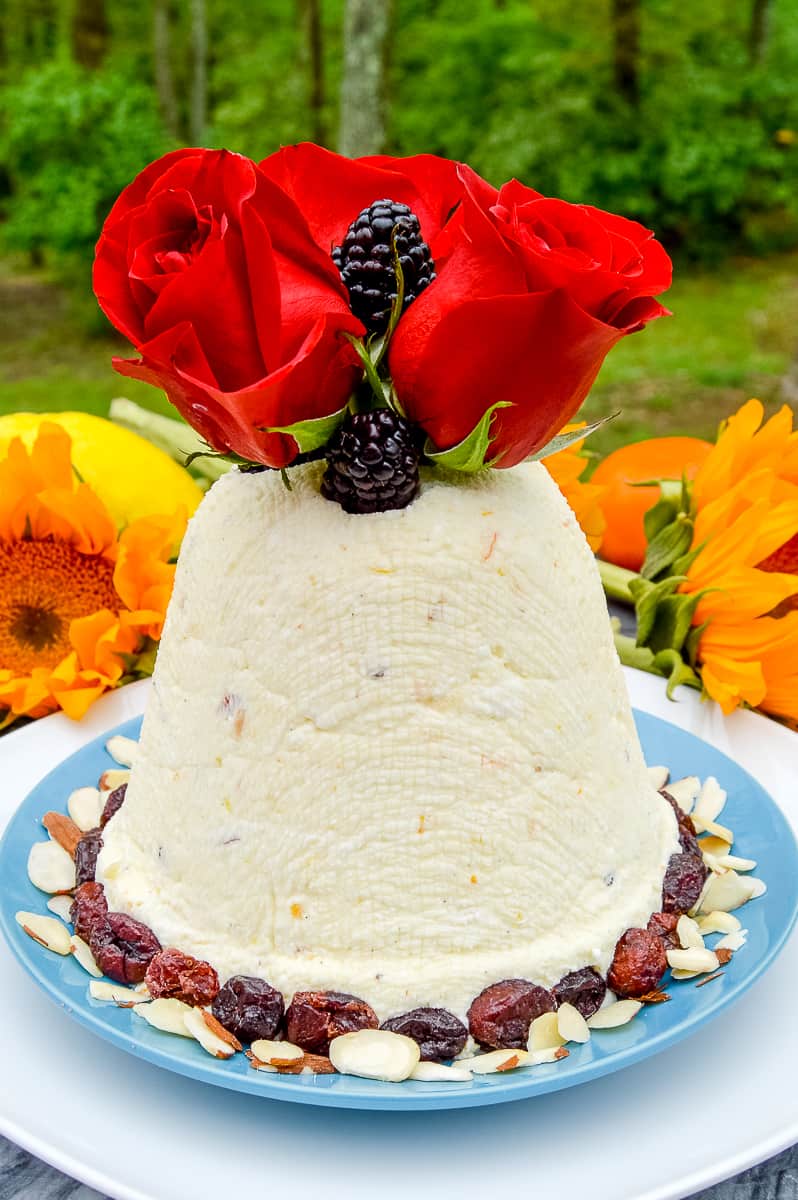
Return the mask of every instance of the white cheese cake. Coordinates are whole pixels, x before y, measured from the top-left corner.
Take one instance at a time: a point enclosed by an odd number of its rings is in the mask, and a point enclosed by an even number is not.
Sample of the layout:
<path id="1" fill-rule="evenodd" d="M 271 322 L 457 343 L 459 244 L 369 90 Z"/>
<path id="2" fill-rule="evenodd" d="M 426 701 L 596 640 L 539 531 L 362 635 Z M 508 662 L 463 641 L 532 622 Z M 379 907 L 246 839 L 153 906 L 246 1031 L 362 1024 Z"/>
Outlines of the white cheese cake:
<path id="1" fill-rule="evenodd" d="M 444 1007 L 463 1019 L 475 995 L 497 981 L 519 977 L 550 988 L 569 972 L 591 965 L 605 975 L 619 937 L 659 909 L 667 860 L 679 850 L 675 815 L 649 781 L 616 654 L 595 562 L 573 515 L 545 469 L 537 464 L 461 478 L 422 472 L 421 493 L 407 509 L 351 516 L 319 494 L 320 464 L 293 469 L 289 491 L 277 472 L 229 473 L 212 488 L 192 521 L 183 546 L 141 738 L 124 805 L 106 828 L 97 872 L 111 907 L 143 919 L 161 941 L 213 963 L 223 980 L 234 973 L 261 976 L 289 998 L 298 989 L 329 989 L 362 996 L 383 1020 L 417 1006 Z"/>

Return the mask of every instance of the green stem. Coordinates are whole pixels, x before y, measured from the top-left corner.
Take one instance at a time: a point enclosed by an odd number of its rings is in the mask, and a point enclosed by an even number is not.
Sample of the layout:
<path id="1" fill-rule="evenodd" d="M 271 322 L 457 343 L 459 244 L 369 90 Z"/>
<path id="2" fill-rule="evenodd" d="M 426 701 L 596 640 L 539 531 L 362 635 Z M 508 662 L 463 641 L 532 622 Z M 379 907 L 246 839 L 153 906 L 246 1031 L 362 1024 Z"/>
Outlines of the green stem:
<path id="1" fill-rule="evenodd" d="M 597 563 L 605 593 L 611 599 L 634 606 L 634 599 L 629 588 L 629 582 L 640 577 L 636 573 L 598 558 Z"/>
<path id="2" fill-rule="evenodd" d="M 196 432 L 185 423 L 150 411 L 125 398 L 117 398 L 111 402 L 109 415 L 114 422 L 142 436 L 163 450 L 184 467 L 187 457 L 193 453 L 205 454 L 209 449 Z M 199 457 L 192 463 L 192 470 L 208 481 L 214 482 L 229 470 L 232 464 L 217 458 Z"/>

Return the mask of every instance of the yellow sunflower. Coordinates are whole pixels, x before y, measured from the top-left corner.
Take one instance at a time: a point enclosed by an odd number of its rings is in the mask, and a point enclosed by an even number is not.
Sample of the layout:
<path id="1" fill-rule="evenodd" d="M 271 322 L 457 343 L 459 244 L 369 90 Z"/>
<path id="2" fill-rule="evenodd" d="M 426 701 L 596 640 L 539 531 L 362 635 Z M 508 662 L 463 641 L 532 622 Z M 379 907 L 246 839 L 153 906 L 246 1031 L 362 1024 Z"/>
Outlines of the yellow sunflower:
<path id="1" fill-rule="evenodd" d="M 598 551 L 606 526 L 606 522 L 601 506 L 601 498 L 606 490 L 603 486 L 582 481 L 581 477 L 588 466 L 588 459 L 580 453 L 585 441 L 579 441 L 544 459 L 543 463 L 560 489 L 575 515 L 593 551 Z M 565 434 L 582 427 L 578 424 L 566 426 L 561 432 Z"/>
<path id="2" fill-rule="evenodd" d="M 29 452 L 19 437 L 11 441 L 6 458 L 0 461 L 0 728 L 22 716 L 37 717 L 61 709 L 78 720 L 97 697 L 120 682 L 135 659 L 160 632 L 175 570 L 170 561 L 186 527 L 187 513 L 183 506 L 170 516 L 147 517 L 132 523 L 119 536 L 107 509 L 88 485 L 80 481 L 72 467 L 70 436 L 56 424 L 44 423 Z"/>

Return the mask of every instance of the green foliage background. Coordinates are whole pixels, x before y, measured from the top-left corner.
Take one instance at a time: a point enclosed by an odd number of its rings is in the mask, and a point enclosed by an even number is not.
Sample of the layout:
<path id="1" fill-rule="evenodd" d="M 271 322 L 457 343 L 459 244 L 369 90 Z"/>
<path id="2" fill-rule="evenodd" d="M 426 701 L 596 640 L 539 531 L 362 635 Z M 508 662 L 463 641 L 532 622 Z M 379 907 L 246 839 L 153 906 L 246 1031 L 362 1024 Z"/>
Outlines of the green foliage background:
<path id="1" fill-rule="evenodd" d="M 466 160 L 497 184 L 514 175 L 540 190 L 634 215 L 657 230 L 672 250 L 712 262 L 734 250 L 761 252 L 798 245 L 798 12 L 795 0 L 771 0 L 760 62 L 752 61 L 748 43 L 753 0 L 641 0 L 640 97 L 636 106 L 620 95 L 613 79 L 612 0 L 395 0 L 388 82 L 388 147 L 398 153 L 432 152 Z M 87 263 L 100 223 L 117 193 L 145 163 L 173 145 L 160 117 L 154 79 L 152 0 L 115 0 L 105 5 L 109 27 L 105 57 L 95 70 L 75 66 L 70 47 L 71 0 L 2 0 L 0 56 L 0 209 L 3 241 L 12 247 Z M 208 122 L 203 141 L 262 157 L 279 145 L 313 135 L 307 51 L 297 0 L 211 0 L 208 4 Z M 321 0 L 324 99 L 320 116 L 327 145 L 336 146 L 344 0 Z M 188 100 L 191 84 L 190 5 L 174 0 L 170 9 L 171 63 L 179 112 L 178 140 L 188 140 Z"/>

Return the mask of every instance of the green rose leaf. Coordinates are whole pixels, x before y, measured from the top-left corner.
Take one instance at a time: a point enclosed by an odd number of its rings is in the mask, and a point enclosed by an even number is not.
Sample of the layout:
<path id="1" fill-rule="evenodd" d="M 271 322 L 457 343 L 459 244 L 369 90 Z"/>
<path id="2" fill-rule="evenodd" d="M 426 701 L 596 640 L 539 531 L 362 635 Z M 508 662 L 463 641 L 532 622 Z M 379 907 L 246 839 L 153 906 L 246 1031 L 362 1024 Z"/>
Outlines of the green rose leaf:
<path id="1" fill-rule="evenodd" d="M 581 441 L 619 415 L 619 410 L 609 415 L 580 429 L 557 435 L 540 449 L 527 457 L 524 461 L 531 462 L 540 461 L 565 449 L 573 444 Z"/>
<path id="2" fill-rule="evenodd" d="M 307 453 L 317 450 L 327 443 L 342 423 L 348 410 L 348 405 L 344 405 L 340 410 L 323 417 L 315 418 L 280 427 L 257 427 L 263 432 L 273 434 L 278 433 L 293 437 L 299 447 L 300 453 Z"/>
<path id="3" fill-rule="evenodd" d="M 490 427 L 495 413 L 498 409 L 512 406 L 508 401 L 498 401 L 487 410 L 479 422 L 467 437 L 451 448 L 439 451 L 434 448 L 434 444 L 428 438 L 424 451 L 425 456 L 437 466 L 466 473 L 476 473 L 487 465 L 485 461 L 491 440 Z"/>

